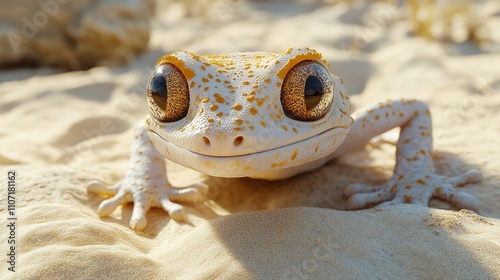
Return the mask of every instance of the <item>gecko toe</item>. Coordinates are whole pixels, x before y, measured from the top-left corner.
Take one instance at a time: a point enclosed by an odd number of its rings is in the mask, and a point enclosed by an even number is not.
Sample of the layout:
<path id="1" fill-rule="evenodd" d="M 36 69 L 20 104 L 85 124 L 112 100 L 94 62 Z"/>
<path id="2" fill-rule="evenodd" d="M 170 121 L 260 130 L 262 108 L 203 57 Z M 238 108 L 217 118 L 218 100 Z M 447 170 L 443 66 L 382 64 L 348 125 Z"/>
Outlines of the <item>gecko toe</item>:
<path id="1" fill-rule="evenodd" d="M 90 193 L 103 194 L 112 196 L 117 194 L 120 184 L 120 183 L 117 184 L 113 186 L 110 186 L 103 182 L 99 180 L 93 180 L 88 183 L 87 188 L 87 192 Z"/>
<path id="2" fill-rule="evenodd" d="M 139 231 L 144 229 L 147 225 L 146 213 L 149 209 L 150 208 L 140 202 L 136 202 L 135 204 L 134 202 L 134 206 L 132 214 L 129 225 L 132 229 L 137 230 Z"/>
<path id="3" fill-rule="evenodd" d="M 434 192 L 434 196 L 447 201 L 460 208 L 468 209 L 473 211 L 478 212 L 478 208 L 476 200 L 473 196 L 469 194 L 462 191 L 458 191 L 451 186 L 445 187 L 437 187 Z"/>
<path id="4" fill-rule="evenodd" d="M 118 193 L 117 195 L 109 199 L 103 201 L 99 206 L 97 210 L 98 215 L 101 217 L 107 216 L 113 212 L 117 207 L 125 202 L 126 202 L 125 197 L 123 193 Z"/>
<path id="5" fill-rule="evenodd" d="M 385 187 L 385 183 L 383 186 L 372 186 L 359 183 L 356 183 L 352 184 L 348 187 L 344 189 L 344 197 L 350 197 L 355 194 L 362 193 L 368 193 L 372 192 L 377 191 L 377 189 L 383 188 Z"/>
<path id="6" fill-rule="evenodd" d="M 358 209 L 366 207 L 367 205 L 381 203 L 379 202 L 385 201 L 392 198 L 392 193 L 383 187 L 374 192 L 364 193 L 358 193 L 353 195 L 348 199 L 347 204 L 347 209 Z"/>
<path id="7" fill-rule="evenodd" d="M 187 203 L 199 203 L 203 202 L 207 200 L 208 187 L 204 184 L 197 184 L 186 188 L 178 189 L 174 189 L 174 188 L 169 191 L 169 198 L 173 201 Z"/>
<path id="8" fill-rule="evenodd" d="M 177 221 L 186 221 L 187 219 L 184 207 L 182 205 L 175 203 L 171 201 L 167 198 L 163 198 L 160 202 L 162 206 L 169 214 L 171 218 Z"/>
<path id="9" fill-rule="evenodd" d="M 400 203 L 402 202 L 397 199 L 395 199 L 391 200 L 385 201 L 377 205 L 376 208 L 391 206 L 394 206 L 398 204 L 402 204 Z"/>
<path id="10" fill-rule="evenodd" d="M 478 183 L 482 181 L 483 180 L 483 176 L 482 172 L 478 171 L 479 170 L 472 169 L 458 176 L 457 176 L 450 178 L 450 184 L 455 187 L 465 185 L 469 183 Z"/>

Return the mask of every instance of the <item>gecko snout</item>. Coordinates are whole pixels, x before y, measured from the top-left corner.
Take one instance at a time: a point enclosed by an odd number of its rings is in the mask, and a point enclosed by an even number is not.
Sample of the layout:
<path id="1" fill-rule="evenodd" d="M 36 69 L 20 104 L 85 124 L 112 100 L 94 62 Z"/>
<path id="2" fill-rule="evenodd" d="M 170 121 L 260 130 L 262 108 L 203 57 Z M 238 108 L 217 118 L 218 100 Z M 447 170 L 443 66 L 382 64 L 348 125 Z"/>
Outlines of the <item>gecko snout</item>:
<path id="1" fill-rule="evenodd" d="M 240 146 L 243 142 L 244 141 L 244 137 L 240 135 L 238 136 L 236 136 L 233 140 L 233 146 L 236 147 Z M 212 146 L 212 142 L 209 137 L 205 136 L 202 136 L 202 140 L 205 145 L 208 146 Z"/>
<path id="2" fill-rule="evenodd" d="M 202 136 L 202 139 L 206 146 L 211 146 L 211 142 L 209 138 L 205 136 Z"/>
<path id="3" fill-rule="evenodd" d="M 244 139 L 244 137 L 242 136 L 239 136 L 235 137 L 233 141 L 233 145 L 237 147 L 238 146 L 242 144 Z"/>

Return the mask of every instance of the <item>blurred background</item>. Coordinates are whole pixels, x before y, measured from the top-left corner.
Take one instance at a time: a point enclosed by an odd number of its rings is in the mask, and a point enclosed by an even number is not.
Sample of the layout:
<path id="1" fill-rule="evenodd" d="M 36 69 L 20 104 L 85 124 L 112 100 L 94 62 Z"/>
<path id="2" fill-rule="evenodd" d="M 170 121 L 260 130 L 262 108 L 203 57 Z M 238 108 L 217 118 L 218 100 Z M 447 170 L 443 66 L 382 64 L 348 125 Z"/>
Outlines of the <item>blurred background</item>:
<path id="1" fill-rule="evenodd" d="M 291 46 L 306 46 L 328 50 L 331 54 L 346 59 L 359 57 L 409 37 L 418 36 L 430 41 L 461 44 L 452 50 L 455 55 L 500 51 L 500 1 L 490 0 L 405 0 L 376 1 L 360 0 L 272 0 L 129 0 L 125 1 L 99 0 L 70 1 L 66 0 L 14 1 L 0 0 L 0 67 L 7 68 L 34 66 L 52 66 L 67 70 L 88 69 L 97 66 L 113 66 L 124 65 L 148 50 L 167 52 L 183 49 L 201 53 L 217 53 L 258 50 L 281 51 Z"/>

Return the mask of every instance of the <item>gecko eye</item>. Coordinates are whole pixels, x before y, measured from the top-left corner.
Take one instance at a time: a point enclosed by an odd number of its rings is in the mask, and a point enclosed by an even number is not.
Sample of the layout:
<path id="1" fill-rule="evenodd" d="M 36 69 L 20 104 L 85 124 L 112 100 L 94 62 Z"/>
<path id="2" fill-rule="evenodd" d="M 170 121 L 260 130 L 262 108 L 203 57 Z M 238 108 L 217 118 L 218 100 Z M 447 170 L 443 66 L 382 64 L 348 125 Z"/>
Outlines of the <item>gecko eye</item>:
<path id="1" fill-rule="evenodd" d="M 182 72 L 175 66 L 172 64 L 168 63 L 166 64 L 158 65 L 149 78 L 147 89 L 147 99 L 151 114 L 160 121 L 165 122 L 172 122 L 177 121 L 185 117 L 187 114 L 189 106 L 189 91 L 186 79 Z"/>
<path id="2" fill-rule="evenodd" d="M 293 119 L 301 121 L 314 121 L 319 119 L 325 115 L 332 103 L 333 99 L 333 85 L 330 74 L 324 67 L 317 62 L 306 60 L 295 65 L 287 74 L 283 82 L 281 93 L 281 102 L 285 115 Z"/>

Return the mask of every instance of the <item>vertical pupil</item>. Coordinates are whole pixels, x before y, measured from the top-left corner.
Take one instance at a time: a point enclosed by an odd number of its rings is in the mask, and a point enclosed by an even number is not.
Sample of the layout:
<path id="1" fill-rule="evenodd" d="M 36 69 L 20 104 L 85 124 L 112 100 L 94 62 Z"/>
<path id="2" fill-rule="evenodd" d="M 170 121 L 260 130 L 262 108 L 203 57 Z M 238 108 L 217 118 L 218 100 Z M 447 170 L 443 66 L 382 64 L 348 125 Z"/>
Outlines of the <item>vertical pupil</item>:
<path id="1" fill-rule="evenodd" d="M 149 89 L 152 95 L 154 101 L 162 110 L 166 110 L 167 94 L 166 81 L 164 76 L 162 72 L 158 71 L 152 79 L 149 86 Z"/>
<path id="2" fill-rule="evenodd" d="M 321 99 L 323 92 L 323 86 L 320 80 L 315 76 L 309 76 L 306 81 L 304 91 L 304 95 L 305 99 L 306 107 L 308 111 L 314 109 Z"/>

